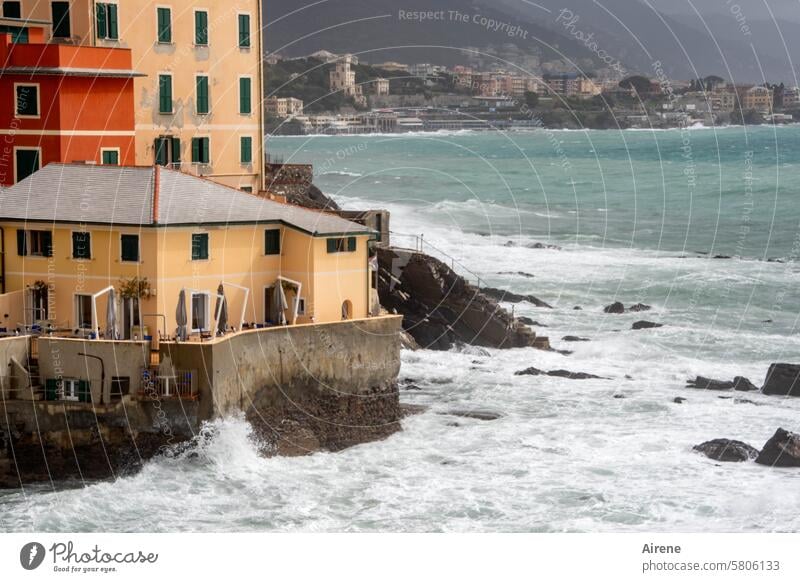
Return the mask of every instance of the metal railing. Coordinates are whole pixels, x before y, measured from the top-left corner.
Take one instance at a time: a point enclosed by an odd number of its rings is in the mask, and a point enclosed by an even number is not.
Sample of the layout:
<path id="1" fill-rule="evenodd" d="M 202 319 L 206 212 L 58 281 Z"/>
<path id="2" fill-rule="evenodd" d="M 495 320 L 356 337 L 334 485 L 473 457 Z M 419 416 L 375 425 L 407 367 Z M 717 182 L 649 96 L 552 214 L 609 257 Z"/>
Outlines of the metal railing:
<path id="1" fill-rule="evenodd" d="M 423 234 L 400 233 L 395 231 L 390 231 L 394 242 L 398 236 L 402 239 L 409 240 L 413 243 L 413 248 L 405 247 L 395 244 L 391 245 L 402 249 L 411 250 L 415 252 L 428 254 L 436 258 L 449 265 L 452 270 L 477 287 L 483 287 L 485 282 L 482 277 L 470 269 L 464 264 L 448 253 L 425 239 Z"/>
<path id="2" fill-rule="evenodd" d="M 196 371 L 175 370 L 173 375 L 159 375 L 158 367 L 149 367 L 142 370 L 142 383 L 139 392 L 140 398 L 153 400 L 164 399 L 174 399 L 197 400 L 199 396 L 197 389 L 196 376 Z"/>

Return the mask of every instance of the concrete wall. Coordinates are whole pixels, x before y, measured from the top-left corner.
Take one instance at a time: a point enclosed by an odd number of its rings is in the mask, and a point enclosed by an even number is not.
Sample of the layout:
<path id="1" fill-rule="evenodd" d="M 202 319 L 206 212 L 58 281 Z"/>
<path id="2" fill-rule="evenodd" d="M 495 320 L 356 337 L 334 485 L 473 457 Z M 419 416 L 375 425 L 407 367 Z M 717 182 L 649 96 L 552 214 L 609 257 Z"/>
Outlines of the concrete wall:
<path id="1" fill-rule="evenodd" d="M 0 327 L 4 327 L 10 332 L 16 329 L 20 323 L 24 323 L 25 319 L 24 306 L 24 290 L 20 290 L 14 291 L 0 295 Z"/>
<path id="2" fill-rule="evenodd" d="M 89 380 L 91 388 L 93 402 L 97 404 L 110 402 L 111 381 L 113 377 L 129 377 L 131 393 L 135 394 L 140 388 L 142 368 L 149 365 L 149 342 L 133 341 L 117 342 L 98 340 L 86 340 L 63 338 L 39 337 L 38 342 L 39 369 L 43 384 L 46 379 L 71 378 Z M 101 357 L 105 367 L 105 384 L 101 387 L 101 366 L 98 360 L 78 355 L 81 352 Z"/>
<path id="3" fill-rule="evenodd" d="M 13 380 L 14 374 L 11 363 L 13 358 L 23 365 L 27 365 L 28 358 L 30 347 L 30 338 L 26 336 L 15 337 L 0 338 L 0 375 L 0 400 L 7 399 L 10 397 L 9 391 L 17 387 L 20 383 Z"/>

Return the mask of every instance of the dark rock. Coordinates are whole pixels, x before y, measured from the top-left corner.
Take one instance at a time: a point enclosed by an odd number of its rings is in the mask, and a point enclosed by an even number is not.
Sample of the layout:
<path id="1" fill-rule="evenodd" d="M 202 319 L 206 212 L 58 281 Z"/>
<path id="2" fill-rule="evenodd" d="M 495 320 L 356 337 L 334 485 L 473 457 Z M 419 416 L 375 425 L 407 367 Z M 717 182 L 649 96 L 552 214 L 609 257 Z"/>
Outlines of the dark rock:
<path id="1" fill-rule="evenodd" d="M 408 249 L 378 249 L 380 302 L 388 311 L 403 314 L 403 327 L 414 339 L 419 346 L 426 349 L 447 350 L 459 344 L 497 348 L 534 347 L 546 349 L 549 345 L 547 338 L 539 337 L 529 328 L 513 318 L 509 312 L 438 259 Z"/>
<path id="2" fill-rule="evenodd" d="M 582 337 L 569 335 L 563 337 L 562 340 L 568 342 L 586 342 L 591 341 L 589 340 L 591 339 Z"/>
<path id="3" fill-rule="evenodd" d="M 779 428 L 776 432 L 767 442 L 756 459 L 756 463 L 776 467 L 800 467 L 800 435 Z"/>
<path id="4" fill-rule="evenodd" d="M 443 414 L 486 421 L 498 420 L 504 415 L 490 411 L 468 410 L 451 410 L 440 414 Z"/>
<path id="5" fill-rule="evenodd" d="M 614 394 L 613 397 L 615 399 L 623 399 L 627 398 L 626 395 L 622 394 Z"/>
<path id="6" fill-rule="evenodd" d="M 521 323 L 529 326 L 542 327 L 549 327 L 545 325 L 526 316 L 521 316 L 516 319 Z"/>
<path id="7" fill-rule="evenodd" d="M 629 307 L 629 311 L 634 312 L 639 312 L 648 311 L 652 309 L 652 307 L 648 305 L 642 303 L 638 303 Z"/>
<path id="8" fill-rule="evenodd" d="M 574 353 L 572 350 L 558 349 L 553 349 L 550 351 L 552 351 L 561 355 L 568 356 Z"/>
<path id="9" fill-rule="evenodd" d="M 574 306 L 573 309 L 574 310 L 582 310 L 582 307 L 578 306 Z"/>
<path id="10" fill-rule="evenodd" d="M 736 376 L 733 381 L 733 386 L 734 390 L 739 391 L 754 391 L 759 389 L 748 379 L 740 376 Z"/>
<path id="11" fill-rule="evenodd" d="M 528 368 L 514 373 L 518 376 L 525 375 L 545 375 L 553 377 L 562 377 L 572 379 L 604 379 L 592 374 L 580 372 L 572 372 L 565 370 L 544 371 L 534 367 L 530 367 Z"/>
<path id="12" fill-rule="evenodd" d="M 528 278 L 534 278 L 534 275 L 523 271 L 502 271 L 497 274 L 506 275 L 514 275 L 523 277 Z"/>
<path id="13" fill-rule="evenodd" d="M 717 254 L 712 257 L 714 259 L 731 259 L 732 257 L 728 255 Z"/>
<path id="14" fill-rule="evenodd" d="M 427 411 L 429 407 L 422 405 L 403 403 L 401 403 L 400 406 L 401 413 L 403 417 L 419 414 L 423 413 Z"/>
<path id="15" fill-rule="evenodd" d="M 683 397 L 676 397 L 673 399 L 673 403 L 681 404 L 687 401 L 687 399 Z"/>
<path id="16" fill-rule="evenodd" d="M 539 242 L 528 244 L 527 243 L 526 248 L 533 249 L 544 249 L 557 250 L 561 250 L 561 247 L 551 244 L 547 244 Z"/>
<path id="17" fill-rule="evenodd" d="M 632 324 L 632 329 L 635 330 L 647 329 L 663 327 L 663 324 L 642 320 L 636 322 Z"/>
<path id="18" fill-rule="evenodd" d="M 615 302 L 603 308 L 605 313 L 616 314 L 621 314 L 625 312 L 625 306 L 620 302 Z"/>
<path id="19" fill-rule="evenodd" d="M 525 295 L 519 294 L 506 290 L 489 287 L 480 288 L 482 293 L 498 301 L 512 303 L 528 302 L 538 307 L 548 308 L 552 309 L 552 306 L 532 295 Z"/>
<path id="20" fill-rule="evenodd" d="M 733 381 L 717 380 L 701 376 L 697 376 L 694 380 L 690 380 L 686 383 L 688 388 L 703 389 L 721 391 L 733 390 L 740 391 L 748 391 L 757 390 L 757 387 L 752 384 L 748 379 L 740 376 L 735 377 Z"/>
<path id="21" fill-rule="evenodd" d="M 406 384 L 401 387 L 402 390 L 413 391 L 420 391 L 423 389 L 422 388 L 415 384 Z"/>
<path id="22" fill-rule="evenodd" d="M 775 363 L 770 366 L 762 390 L 763 394 L 790 396 L 800 396 L 800 365 L 781 363 Z"/>
<path id="23" fill-rule="evenodd" d="M 724 462 L 741 462 L 755 459 L 759 454 L 758 450 L 751 446 L 741 441 L 726 439 L 714 439 L 693 447 L 694 450 L 702 453 L 711 459 Z"/>

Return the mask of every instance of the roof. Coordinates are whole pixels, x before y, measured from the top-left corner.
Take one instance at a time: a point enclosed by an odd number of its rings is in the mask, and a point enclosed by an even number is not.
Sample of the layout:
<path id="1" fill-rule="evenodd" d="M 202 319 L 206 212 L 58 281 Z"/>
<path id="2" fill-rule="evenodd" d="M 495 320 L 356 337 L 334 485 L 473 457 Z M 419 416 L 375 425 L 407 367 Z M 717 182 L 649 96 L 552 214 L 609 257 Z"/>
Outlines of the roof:
<path id="1" fill-rule="evenodd" d="M 201 178 L 167 168 L 51 163 L 15 185 L 0 191 L 0 220 L 24 220 L 30 222 L 43 222 L 151 226 L 155 227 L 242 224 L 281 223 L 315 236 L 346 234 L 374 234 L 373 230 L 334 215 L 297 206 L 273 201 Z"/>
<path id="2" fill-rule="evenodd" d="M 132 69 L 115 69 L 93 68 L 59 67 L 17 66 L 10 66 L 8 67 L 0 67 L 0 73 L 8 75 L 16 74 L 23 75 L 49 75 L 64 76 L 119 77 L 123 78 L 144 77 L 148 75 Z"/>

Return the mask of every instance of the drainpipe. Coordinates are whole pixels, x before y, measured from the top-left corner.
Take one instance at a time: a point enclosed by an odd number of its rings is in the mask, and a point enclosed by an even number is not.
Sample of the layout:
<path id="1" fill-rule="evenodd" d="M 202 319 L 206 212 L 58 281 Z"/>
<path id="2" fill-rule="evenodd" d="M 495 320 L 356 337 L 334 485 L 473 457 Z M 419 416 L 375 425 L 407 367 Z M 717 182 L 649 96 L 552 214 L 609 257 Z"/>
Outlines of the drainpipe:
<path id="1" fill-rule="evenodd" d="M 0 226 L 0 293 L 5 294 L 6 292 L 5 267 L 5 232 L 4 227 Z"/>
<path id="2" fill-rule="evenodd" d="M 77 354 L 77 355 L 95 359 L 99 361 L 101 365 L 101 403 L 103 402 L 103 398 L 105 387 L 105 368 L 103 359 L 98 356 L 88 354 L 81 352 Z"/>

